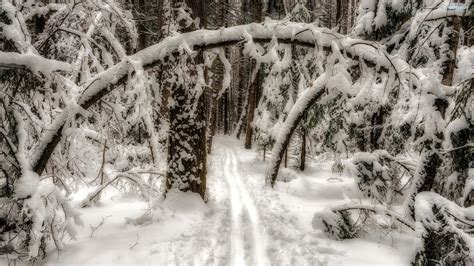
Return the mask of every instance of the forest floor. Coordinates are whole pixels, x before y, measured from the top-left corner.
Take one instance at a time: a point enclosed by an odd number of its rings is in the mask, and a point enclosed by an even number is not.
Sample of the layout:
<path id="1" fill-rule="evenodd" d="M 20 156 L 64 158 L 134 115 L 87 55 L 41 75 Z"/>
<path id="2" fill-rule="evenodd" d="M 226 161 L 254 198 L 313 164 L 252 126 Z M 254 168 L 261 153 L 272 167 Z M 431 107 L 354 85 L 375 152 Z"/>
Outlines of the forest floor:
<path id="1" fill-rule="evenodd" d="M 330 170 L 331 163 L 309 162 L 309 168 L 304 172 L 283 169 L 282 174 L 291 180 L 287 182 L 278 182 L 275 189 L 264 187 L 264 172 L 267 164 L 255 150 L 245 150 L 240 141 L 230 137 L 216 137 L 212 154 L 209 159 L 208 190 L 209 197 L 207 204 L 193 193 L 172 193 L 163 201 L 155 205 L 153 219 L 138 226 L 126 221 L 139 217 L 149 209 L 149 204 L 136 198 L 124 196 L 110 187 L 97 205 L 81 210 L 84 227 L 78 229 L 77 240 L 68 241 L 66 249 L 59 254 L 51 251 L 44 265 L 131 265 L 286 265 L 318 265 L 322 264 L 339 265 L 409 265 L 414 244 L 413 239 L 401 233 L 387 235 L 372 232 L 368 238 L 343 241 L 329 240 L 321 230 L 312 228 L 311 221 L 315 212 L 329 206 L 358 201 L 361 197 L 352 178 L 343 175 L 333 174 Z M 73 204 L 77 204 L 88 194 L 87 190 L 73 195 Z"/>

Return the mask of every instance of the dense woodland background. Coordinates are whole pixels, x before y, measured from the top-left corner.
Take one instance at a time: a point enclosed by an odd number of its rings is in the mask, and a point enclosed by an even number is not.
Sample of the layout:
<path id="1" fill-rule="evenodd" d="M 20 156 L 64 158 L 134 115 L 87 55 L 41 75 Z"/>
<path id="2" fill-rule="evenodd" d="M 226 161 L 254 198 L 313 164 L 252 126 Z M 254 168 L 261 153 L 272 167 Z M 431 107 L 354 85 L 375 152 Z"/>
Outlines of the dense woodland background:
<path id="1" fill-rule="evenodd" d="M 364 236 L 365 226 L 382 221 L 379 217 L 389 217 L 381 227 L 388 231 L 400 228 L 416 234 L 420 242 L 412 260 L 413 265 L 468 265 L 473 263 L 474 201 L 474 173 L 472 169 L 474 32 L 471 1 L 412 0 L 233 0 L 37 1 L 1 0 L 0 14 L 0 254 L 12 261 L 40 262 L 47 255 L 48 244 L 63 250 L 62 238 L 67 234 L 74 236 L 75 226 L 82 224 L 77 209 L 68 203 L 67 196 L 84 187 L 96 187 L 83 201 L 81 208 L 93 205 L 107 186 L 115 186 L 122 191 L 151 201 L 164 198 L 170 190 L 193 191 L 207 201 L 206 173 L 214 135 L 225 134 L 243 140 L 246 149 L 257 149 L 263 161 L 268 161 L 266 180 L 269 187 L 282 180 L 278 173 L 280 167 L 305 170 L 308 158 L 324 155 L 332 160 L 334 173 L 348 172 L 354 177 L 360 190 L 373 203 L 340 206 L 315 215 L 313 225 L 324 229 L 331 238 L 340 240 Z"/>

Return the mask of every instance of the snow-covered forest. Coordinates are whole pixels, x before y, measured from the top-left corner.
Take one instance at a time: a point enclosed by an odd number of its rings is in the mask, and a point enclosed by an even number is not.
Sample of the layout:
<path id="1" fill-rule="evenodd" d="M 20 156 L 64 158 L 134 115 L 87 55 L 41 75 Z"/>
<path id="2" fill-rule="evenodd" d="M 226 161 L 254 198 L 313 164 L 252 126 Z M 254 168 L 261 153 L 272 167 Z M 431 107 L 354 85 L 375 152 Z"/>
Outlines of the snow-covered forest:
<path id="1" fill-rule="evenodd" d="M 474 265 L 474 120 L 474 37 L 473 0 L 0 0 L 0 265 L 368 265 Z"/>

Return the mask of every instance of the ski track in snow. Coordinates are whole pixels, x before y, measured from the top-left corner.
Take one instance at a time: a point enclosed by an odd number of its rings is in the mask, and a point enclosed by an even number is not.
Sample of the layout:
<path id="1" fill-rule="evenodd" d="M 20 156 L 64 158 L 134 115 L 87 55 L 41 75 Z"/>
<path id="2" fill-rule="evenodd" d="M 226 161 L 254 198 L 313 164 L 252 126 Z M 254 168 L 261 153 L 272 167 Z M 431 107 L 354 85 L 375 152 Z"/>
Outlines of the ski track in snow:
<path id="1" fill-rule="evenodd" d="M 230 240 L 231 244 L 231 261 L 232 265 L 240 265 L 244 264 L 244 244 L 242 228 L 241 222 L 242 222 L 241 218 L 243 205 L 237 186 L 236 181 L 236 177 L 233 172 L 228 169 L 233 169 L 231 160 L 230 159 L 229 152 L 227 150 L 225 160 L 225 168 L 226 170 L 224 174 L 230 190 L 231 210 L 232 223 L 231 230 Z"/>
<path id="2" fill-rule="evenodd" d="M 338 254 L 331 247 L 314 240 L 314 235 L 308 234 L 305 229 L 301 228 L 297 220 L 286 207 L 279 203 L 280 199 L 277 192 L 265 186 L 263 175 L 253 168 L 261 166 L 254 164 L 254 151 L 241 149 L 237 141 L 232 141 L 228 138 L 217 139 L 213 152 L 208 184 L 209 205 L 212 210 L 211 215 L 189 232 L 181 240 L 174 243 L 168 252 L 170 256 L 167 261 L 177 264 L 204 265 L 316 265 L 324 264 L 326 259 L 324 254 L 330 254 L 337 261 Z M 192 258 L 191 262 L 183 257 Z"/>
<path id="3" fill-rule="evenodd" d="M 242 174 L 238 172 L 238 161 L 234 151 L 232 149 L 226 148 L 225 170 L 224 175 L 229 185 L 231 202 L 232 216 L 231 251 L 231 265 L 241 265 L 245 264 L 244 259 L 245 258 L 244 249 L 245 236 L 243 228 L 243 223 L 248 222 L 252 233 L 251 236 L 251 254 L 253 262 L 253 265 L 268 265 L 268 260 L 265 251 L 265 243 L 261 232 L 263 232 L 256 206 L 245 185 L 242 179 Z M 248 215 L 248 219 L 244 219 L 243 215 Z"/>

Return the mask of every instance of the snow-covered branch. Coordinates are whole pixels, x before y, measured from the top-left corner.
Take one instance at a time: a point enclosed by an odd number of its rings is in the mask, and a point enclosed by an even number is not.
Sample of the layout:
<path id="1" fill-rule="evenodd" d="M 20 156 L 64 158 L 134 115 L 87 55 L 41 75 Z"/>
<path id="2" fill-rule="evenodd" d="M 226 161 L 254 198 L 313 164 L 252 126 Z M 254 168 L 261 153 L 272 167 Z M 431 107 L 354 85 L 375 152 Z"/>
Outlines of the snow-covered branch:
<path id="1" fill-rule="evenodd" d="M 47 59 L 43 57 L 33 54 L 21 54 L 13 52 L 4 52 L 0 51 L 0 68 L 20 68 L 27 69 L 35 73 L 42 73 L 48 75 L 56 71 L 64 71 L 68 72 L 72 70 L 71 65 L 65 62 L 55 60 Z"/>
<path id="2" fill-rule="evenodd" d="M 127 81 L 129 73 L 134 72 L 134 67 L 129 62 L 139 62 L 145 70 L 166 60 L 171 55 L 186 46 L 192 49 L 210 49 L 229 45 L 233 45 L 251 38 L 257 42 L 270 42 L 276 38 L 280 42 L 306 46 L 330 51 L 334 41 L 339 44 L 339 49 L 354 59 L 363 60 L 367 65 L 377 66 L 381 69 L 386 71 L 395 65 L 399 71 L 407 70 L 406 64 L 403 60 L 396 58 L 389 59 L 386 55 L 380 54 L 378 45 L 365 41 L 371 46 L 353 45 L 364 41 L 352 39 L 339 34 L 329 29 L 316 27 L 312 24 L 267 22 L 262 24 L 252 24 L 242 25 L 216 30 L 198 30 L 169 37 L 160 42 L 124 59 L 119 63 L 96 75 L 81 87 L 81 96 L 76 104 L 86 109 L 114 89 L 117 85 Z M 56 126 L 57 132 L 51 132 L 40 143 L 35 153 L 34 169 L 39 173 L 43 171 L 47 161 L 61 137 L 63 126 Z M 66 118 L 74 114 L 60 115 L 54 125 L 63 125 Z"/>

